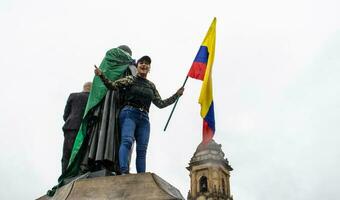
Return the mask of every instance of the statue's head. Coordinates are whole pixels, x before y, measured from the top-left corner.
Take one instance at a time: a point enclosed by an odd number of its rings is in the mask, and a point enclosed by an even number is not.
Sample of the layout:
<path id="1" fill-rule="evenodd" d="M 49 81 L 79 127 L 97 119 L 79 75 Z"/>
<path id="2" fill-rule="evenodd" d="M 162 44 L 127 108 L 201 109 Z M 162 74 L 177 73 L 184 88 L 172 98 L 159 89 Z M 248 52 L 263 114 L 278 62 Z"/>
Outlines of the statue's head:
<path id="1" fill-rule="evenodd" d="M 130 48 L 126 45 L 122 45 L 118 46 L 118 48 L 124 51 L 130 55 L 131 56 L 132 56 L 132 52 Z"/>
<path id="2" fill-rule="evenodd" d="M 83 86 L 83 92 L 90 92 L 92 86 L 92 82 L 86 82 Z"/>

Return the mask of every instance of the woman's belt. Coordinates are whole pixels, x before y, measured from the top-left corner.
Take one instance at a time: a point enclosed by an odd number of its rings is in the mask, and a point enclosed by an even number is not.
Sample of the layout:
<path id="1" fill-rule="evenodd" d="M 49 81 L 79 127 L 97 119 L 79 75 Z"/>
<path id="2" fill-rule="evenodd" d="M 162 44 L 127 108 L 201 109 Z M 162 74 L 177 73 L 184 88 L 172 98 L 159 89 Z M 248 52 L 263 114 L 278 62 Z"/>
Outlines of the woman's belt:
<path id="1" fill-rule="evenodd" d="M 141 111 L 148 113 L 148 109 L 147 109 L 142 106 L 140 106 L 136 104 L 129 102 L 128 102 L 123 106 L 129 106 L 140 110 Z"/>

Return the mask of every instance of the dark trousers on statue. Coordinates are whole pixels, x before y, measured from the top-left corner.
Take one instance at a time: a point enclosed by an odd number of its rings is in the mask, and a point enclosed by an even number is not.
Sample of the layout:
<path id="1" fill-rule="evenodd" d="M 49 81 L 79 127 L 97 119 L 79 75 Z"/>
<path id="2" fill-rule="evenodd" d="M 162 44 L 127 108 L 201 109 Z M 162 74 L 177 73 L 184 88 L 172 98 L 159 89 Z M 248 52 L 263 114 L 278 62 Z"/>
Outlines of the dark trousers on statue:
<path id="1" fill-rule="evenodd" d="M 63 130 L 64 132 L 64 137 L 63 152 L 62 161 L 61 159 L 62 165 L 62 173 L 64 173 L 67 168 L 69 160 L 71 155 L 74 142 L 77 135 L 78 130 Z"/>

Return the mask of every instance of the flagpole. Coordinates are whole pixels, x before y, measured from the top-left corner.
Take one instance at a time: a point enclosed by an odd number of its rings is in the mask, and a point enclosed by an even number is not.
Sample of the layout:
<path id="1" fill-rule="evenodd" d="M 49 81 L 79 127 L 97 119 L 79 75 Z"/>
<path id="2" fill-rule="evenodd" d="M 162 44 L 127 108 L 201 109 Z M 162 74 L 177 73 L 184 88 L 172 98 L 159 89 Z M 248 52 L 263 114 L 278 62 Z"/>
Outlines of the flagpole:
<path id="1" fill-rule="evenodd" d="M 164 129 L 164 133 L 166 130 L 168 125 L 174 111 L 177 105 L 179 98 L 180 97 L 178 97 L 175 103 L 168 119 Z M 188 79 L 188 76 L 186 76 L 185 80 L 182 86 L 183 87 L 184 87 Z"/>

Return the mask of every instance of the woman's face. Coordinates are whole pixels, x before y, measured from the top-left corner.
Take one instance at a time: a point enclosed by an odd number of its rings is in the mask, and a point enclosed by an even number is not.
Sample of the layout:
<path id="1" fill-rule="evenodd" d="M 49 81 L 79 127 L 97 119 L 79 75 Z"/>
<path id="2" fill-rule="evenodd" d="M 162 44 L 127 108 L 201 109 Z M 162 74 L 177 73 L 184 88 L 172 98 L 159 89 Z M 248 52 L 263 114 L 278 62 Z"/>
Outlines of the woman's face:
<path id="1" fill-rule="evenodd" d="M 139 62 L 138 62 L 137 66 L 137 70 L 138 74 L 143 75 L 147 75 L 149 73 L 150 69 L 150 64 L 145 61 L 141 61 Z"/>

